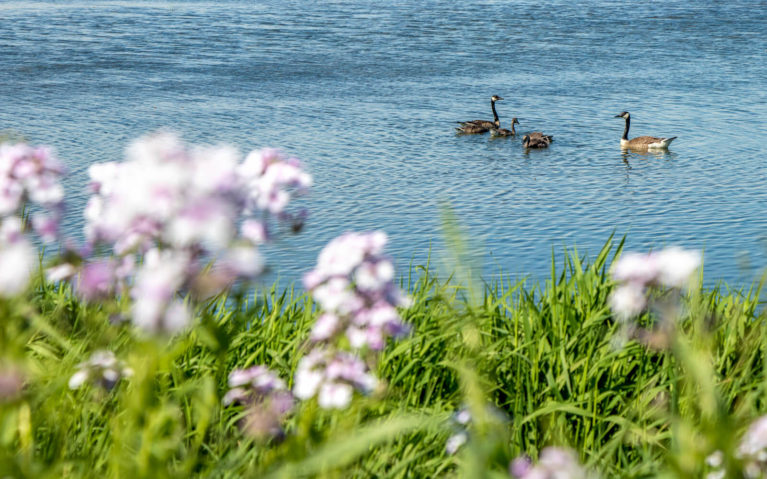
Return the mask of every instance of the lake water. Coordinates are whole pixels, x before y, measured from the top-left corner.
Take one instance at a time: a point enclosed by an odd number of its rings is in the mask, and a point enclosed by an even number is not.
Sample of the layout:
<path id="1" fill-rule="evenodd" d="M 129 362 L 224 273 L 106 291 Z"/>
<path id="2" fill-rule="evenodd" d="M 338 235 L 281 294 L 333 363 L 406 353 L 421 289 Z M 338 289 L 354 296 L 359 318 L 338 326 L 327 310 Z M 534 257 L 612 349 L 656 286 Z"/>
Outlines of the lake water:
<path id="1" fill-rule="evenodd" d="M 594 255 L 612 232 L 627 234 L 630 250 L 673 245 L 705 249 L 706 278 L 747 285 L 767 264 L 767 4 L 762 0 L 636 2 L 610 1 L 496 2 L 374 1 L 221 1 L 211 2 L 0 2 L 0 130 L 16 130 L 33 143 L 53 144 L 72 173 L 67 181 L 71 210 L 66 229 L 80 235 L 89 164 L 121 159 L 128 140 L 160 127 L 171 127 L 191 142 L 232 143 L 243 150 L 276 145 L 304 160 L 317 184 L 305 202 L 312 212 L 306 230 L 268 248 L 275 274 L 288 282 L 310 268 L 323 244 L 346 230 L 382 229 L 391 236 L 390 252 L 403 270 L 411 260 L 423 263 L 431 246 L 440 250 L 440 207 L 448 201 L 481 249 L 488 277 L 499 271 L 538 278 L 547 276 L 552 252 L 569 245 Z M 455 120 L 490 119 L 489 98 L 494 93 L 506 98 L 496 106 L 505 128 L 513 116 L 520 118 L 520 131 L 540 130 L 556 138 L 549 150 L 524 152 L 519 139 L 454 135 Z M 679 136 L 668 153 L 643 155 L 619 150 L 624 121 L 613 117 L 625 109 L 632 113 L 631 135 Z"/>

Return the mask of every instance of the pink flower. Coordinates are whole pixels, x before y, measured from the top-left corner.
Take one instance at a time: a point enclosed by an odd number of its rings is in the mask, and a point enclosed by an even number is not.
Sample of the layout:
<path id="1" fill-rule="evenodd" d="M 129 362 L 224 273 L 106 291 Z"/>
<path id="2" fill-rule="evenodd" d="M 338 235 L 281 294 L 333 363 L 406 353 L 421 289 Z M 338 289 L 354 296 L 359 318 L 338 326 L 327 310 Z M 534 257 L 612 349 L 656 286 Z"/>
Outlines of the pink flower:
<path id="1" fill-rule="evenodd" d="M 510 474 L 517 479 L 586 479 L 588 476 L 586 471 L 580 464 L 572 450 L 556 447 L 546 447 L 540 452 L 538 464 L 533 465 L 527 456 L 522 456 L 511 462 L 509 469 Z"/>
<path id="2" fill-rule="evenodd" d="M 321 251 L 316 268 L 304 275 L 304 284 L 320 307 L 334 318 L 331 329 L 328 317 L 320 317 L 312 333 L 312 340 L 330 340 L 332 335 L 344 333 L 355 350 L 367 347 L 374 350 L 382 350 L 388 337 L 399 337 L 410 331 L 397 312 L 396 307 L 408 305 L 406 298 L 394 283 L 394 269 L 391 261 L 381 255 L 386 242 L 386 235 L 380 232 L 369 233 L 347 233 L 333 240 Z"/>
<path id="3" fill-rule="evenodd" d="M 112 297 L 116 289 L 115 263 L 109 259 L 101 259 L 86 264 L 82 269 L 79 274 L 76 290 L 79 295 L 85 299 L 91 301 L 106 299 Z"/>
<path id="4" fill-rule="evenodd" d="M 282 435 L 281 420 L 292 410 L 294 401 L 292 394 L 287 390 L 284 382 L 274 373 L 263 366 L 254 366 L 247 369 L 238 369 L 230 372 L 229 381 L 230 390 L 225 394 L 223 401 L 224 405 L 237 404 L 245 406 L 247 413 L 244 419 L 240 424 L 244 432 L 256 438 L 276 437 Z"/>
<path id="5" fill-rule="evenodd" d="M 7 215 L 15 213 L 22 207 L 22 200 L 26 198 L 45 207 L 58 207 L 63 200 L 63 189 L 59 181 L 64 169 L 49 147 L 32 147 L 22 143 L 17 144 L 0 144 L 0 215 Z"/>
<path id="6" fill-rule="evenodd" d="M 351 400 L 354 389 L 367 395 L 377 386 L 377 381 L 360 358 L 350 353 L 344 352 L 333 353 L 328 350 L 316 349 L 300 360 L 294 379 L 294 387 L 293 391 L 296 397 L 306 400 L 317 395 L 319 405 L 324 408 L 334 408 L 341 409 L 347 407 Z"/>

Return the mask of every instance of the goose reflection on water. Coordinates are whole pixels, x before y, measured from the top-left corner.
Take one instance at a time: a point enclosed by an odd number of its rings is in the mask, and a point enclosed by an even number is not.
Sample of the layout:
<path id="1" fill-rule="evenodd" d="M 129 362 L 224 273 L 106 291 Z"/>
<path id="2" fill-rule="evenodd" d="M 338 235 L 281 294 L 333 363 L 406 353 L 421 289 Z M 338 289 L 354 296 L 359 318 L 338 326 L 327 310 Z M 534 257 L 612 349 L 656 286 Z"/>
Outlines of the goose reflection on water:
<path id="1" fill-rule="evenodd" d="M 673 158 L 675 154 L 666 150 L 651 150 L 645 149 L 623 148 L 621 150 L 621 156 L 626 164 L 630 158 L 638 159 L 656 159 Z"/>

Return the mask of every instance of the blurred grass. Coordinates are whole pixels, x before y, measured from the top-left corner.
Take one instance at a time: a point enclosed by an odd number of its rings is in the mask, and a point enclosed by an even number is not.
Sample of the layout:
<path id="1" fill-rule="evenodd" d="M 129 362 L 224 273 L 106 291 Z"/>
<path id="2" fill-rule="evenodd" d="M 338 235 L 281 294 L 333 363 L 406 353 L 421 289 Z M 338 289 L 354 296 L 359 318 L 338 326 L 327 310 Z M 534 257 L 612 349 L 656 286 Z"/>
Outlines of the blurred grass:
<path id="1" fill-rule="evenodd" d="M 315 316 L 310 299 L 292 289 L 216 298 L 201 308 L 197 327 L 169 341 L 143 337 L 125 324 L 112 324 L 127 304 L 87 305 L 74 298 L 67 287 L 44 284 L 40 278 L 28 297 L 0 301 L 0 370 L 11 365 L 22 370 L 28 379 L 21 396 L 0 401 L 0 477 L 365 477 L 502 477 L 509 459 L 525 451 L 533 456 L 546 445 L 571 445 L 587 465 L 601 471 L 604 477 L 702 476 L 703 458 L 715 448 L 731 451 L 738 432 L 765 411 L 767 330 L 760 306 L 760 284 L 747 291 L 729 291 L 724 284 L 709 290 L 695 289 L 684 298 L 678 337 L 670 351 L 653 349 L 624 337 L 606 305 L 610 291 L 609 266 L 624 244 L 610 242 L 588 263 L 574 251 L 565 253 L 558 271 L 552 258 L 551 278 L 539 285 L 500 279 L 485 283 L 460 283 L 454 278 L 437 278 L 428 267 L 415 267 L 402 279 L 414 305 L 402 313 L 413 328 L 412 335 L 387 347 L 377 364 L 378 374 L 387 387 L 368 398 L 357 398 L 347 411 L 323 411 L 312 401 L 299 404 L 287 423 L 284 441 L 258 442 L 245 437 L 236 426 L 243 410 L 220 406 L 230 370 L 265 363 L 289 382 L 301 356 L 308 350 L 307 335 Z M 92 387 L 71 391 L 66 384 L 78 365 L 97 349 L 110 349 L 133 368 L 135 375 L 109 392 Z M 456 457 L 445 454 L 445 442 L 452 432 L 448 417 L 464 405 L 474 413 L 470 446 Z M 483 402 L 493 406 L 499 415 L 484 414 Z"/>

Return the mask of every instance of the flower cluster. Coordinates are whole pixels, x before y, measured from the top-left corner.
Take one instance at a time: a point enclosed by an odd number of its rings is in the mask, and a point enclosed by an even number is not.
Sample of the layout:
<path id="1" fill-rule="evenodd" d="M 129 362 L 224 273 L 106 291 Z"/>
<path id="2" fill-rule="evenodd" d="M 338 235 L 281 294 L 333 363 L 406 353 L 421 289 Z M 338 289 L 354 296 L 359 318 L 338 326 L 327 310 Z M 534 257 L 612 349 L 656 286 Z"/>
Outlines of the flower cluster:
<path id="1" fill-rule="evenodd" d="M 25 204 L 30 203 L 41 206 L 55 215 L 51 217 L 40 215 L 33 217 L 33 224 L 44 239 L 54 238 L 64 198 L 64 192 L 60 179 L 65 170 L 49 147 L 34 147 L 21 143 L 0 145 L 0 217 L 19 215 Z"/>
<path id="2" fill-rule="evenodd" d="M 44 209 L 31 214 L 31 226 L 44 241 L 51 241 L 57 238 L 59 221 L 63 206 L 64 193 L 60 181 L 64 168 L 48 147 L 34 147 L 21 143 L 0 145 L 0 296 L 10 297 L 21 293 L 26 287 L 33 269 L 37 263 L 37 253 L 25 235 L 21 218 L 24 208 L 29 204 Z"/>
<path id="3" fill-rule="evenodd" d="M 533 464 L 529 457 L 524 455 L 513 460 L 509 467 L 509 472 L 511 477 L 519 479 L 585 479 L 590 476 L 587 472 L 580 464 L 576 456 L 571 450 L 558 447 L 547 447 L 540 452 L 538 464 Z"/>
<path id="4" fill-rule="evenodd" d="M 64 264 L 49 272 L 49 279 L 59 279 L 77 274 L 76 289 L 85 299 L 98 300 L 128 291 L 133 300 L 132 319 L 139 327 L 154 332 L 174 332 L 187 325 L 192 315 L 188 307 L 177 297 L 179 292 L 188 291 L 201 298 L 215 294 L 239 279 L 251 279 L 262 271 L 263 263 L 257 247 L 269 237 L 268 217 L 273 215 L 281 219 L 293 217 L 285 211 L 293 191 L 304 191 L 313 182 L 298 161 L 271 149 L 251 152 L 241 162 L 239 153 L 231 147 L 187 147 L 174 134 L 162 132 L 139 139 L 128 147 L 125 161 L 96 164 L 89 168 L 92 194 L 85 209 L 87 251 L 95 251 L 105 246 L 117 257 L 83 259 L 80 265 Z M 205 262 L 216 261 L 212 269 L 205 268 Z"/>
<path id="5" fill-rule="evenodd" d="M 296 397 L 306 400 L 317 395 L 319 405 L 324 408 L 346 408 L 351 401 L 354 390 L 367 394 L 373 391 L 378 383 L 376 378 L 369 372 L 366 364 L 357 356 L 349 352 L 339 351 L 334 352 L 321 348 L 316 348 L 300 360 L 294 378 L 294 393 Z"/>
<path id="6" fill-rule="evenodd" d="M 259 439 L 281 437 L 283 433 L 281 423 L 284 417 L 292 410 L 294 402 L 292 394 L 288 391 L 284 382 L 274 373 L 264 366 L 254 366 L 247 369 L 237 369 L 230 373 L 228 382 L 230 389 L 224 396 L 223 401 L 224 405 L 238 404 L 246 407 L 247 412 L 241 423 L 242 429 L 252 437 Z"/>
<path id="7" fill-rule="evenodd" d="M 316 268 L 304 276 L 304 284 L 322 310 L 310 333 L 310 339 L 317 345 L 299 364 L 295 379 L 294 394 L 301 399 L 308 399 L 316 395 L 322 408 L 344 408 L 350 403 L 354 390 L 367 394 L 377 386 L 377 380 L 369 371 L 367 364 L 354 353 L 337 349 L 345 341 L 355 351 L 368 350 L 376 352 L 384 348 L 387 338 L 400 337 L 409 331 L 408 325 L 403 322 L 396 308 L 409 305 L 409 300 L 394 283 L 394 268 L 391 260 L 382 254 L 388 238 L 383 232 L 367 233 L 347 233 L 334 239 L 321 251 Z"/>
<path id="8" fill-rule="evenodd" d="M 122 377 L 132 377 L 133 371 L 116 358 L 112 351 L 95 351 L 88 360 L 78 365 L 78 370 L 70 379 L 68 384 L 70 389 L 76 389 L 88 382 L 92 382 L 101 387 L 108 390 L 112 389 Z"/>
<path id="9" fill-rule="evenodd" d="M 311 339 L 315 341 L 328 341 L 343 333 L 353 348 L 358 349 L 366 347 L 375 350 L 383 349 L 387 337 L 398 337 L 407 333 L 409 329 L 399 316 L 396 307 L 409 305 L 408 299 L 393 282 L 394 270 L 391 260 L 381 254 L 388 239 L 383 232 L 367 233 L 347 233 L 333 240 L 321 251 L 316 268 L 304 276 L 304 284 L 325 313 L 318 318 L 311 332 Z"/>
<path id="10" fill-rule="evenodd" d="M 612 269 L 612 276 L 619 284 L 612 293 L 609 299 L 610 307 L 618 318 L 625 321 L 637 316 L 643 312 L 648 306 L 647 292 L 650 287 L 663 287 L 679 289 L 687 285 L 693 274 L 701 264 L 702 260 L 700 252 L 673 247 L 649 254 L 629 253 L 622 256 L 614 265 Z"/>
<path id="11" fill-rule="evenodd" d="M 120 163 L 111 162 L 94 165 L 89 170 L 93 192 L 86 209 L 86 236 L 91 243 L 102 242 L 111 244 L 118 255 L 135 250 L 144 252 L 159 244 L 178 248 L 203 247 L 216 252 L 228 247 L 236 237 L 236 222 L 239 217 L 265 213 L 278 215 L 284 212 L 291 196 L 287 188 L 305 189 L 311 185 L 311 178 L 294 158 L 285 158 L 279 151 L 270 149 L 252 152 L 240 163 L 238 151 L 228 147 L 186 148 L 174 134 L 159 133 L 135 141 L 127 150 L 127 161 Z M 244 236 L 259 241 L 267 225 L 252 219 L 244 225 Z"/>

